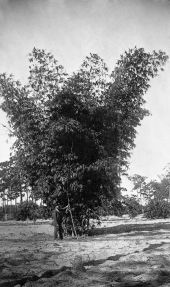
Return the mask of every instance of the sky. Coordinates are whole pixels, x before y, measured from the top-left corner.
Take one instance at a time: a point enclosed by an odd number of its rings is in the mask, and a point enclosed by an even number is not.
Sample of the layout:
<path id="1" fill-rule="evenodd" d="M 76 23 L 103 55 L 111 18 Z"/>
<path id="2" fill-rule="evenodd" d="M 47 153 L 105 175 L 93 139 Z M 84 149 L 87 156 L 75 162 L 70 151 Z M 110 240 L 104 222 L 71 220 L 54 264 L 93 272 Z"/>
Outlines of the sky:
<path id="1" fill-rule="evenodd" d="M 33 47 L 45 49 L 53 53 L 58 61 L 63 65 L 69 73 L 79 68 L 84 58 L 90 53 L 96 53 L 103 58 L 109 67 L 110 71 L 114 69 L 114 65 L 124 51 L 135 46 L 145 48 L 146 51 L 158 50 L 160 49 L 164 51 L 170 56 L 170 1 L 166 0 L 0 0 L 0 73 L 14 74 L 15 78 L 20 80 L 25 83 L 28 75 L 28 54 L 32 51 Z M 170 86 L 169 82 L 170 74 L 170 60 L 165 67 L 165 71 L 160 73 L 158 77 L 151 81 L 151 87 L 145 97 L 147 102 L 146 106 L 150 111 L 152 115 L 146 118 L 142 121 L 141 126 L 137 129 L 138 133 L 135 142 L 136 146 L 131 155 L 129 170 L 129 174 L 139 174 L 147 176 L 150 178 L 155 178 L 162 173 L 164 168 L 170 161 Z M 2 126 L 7 124 L 6 115 L 0 110 L 0 162 L 9 159 L 10 147 L 13 141 L 8 136 L 8 129 Z"/>

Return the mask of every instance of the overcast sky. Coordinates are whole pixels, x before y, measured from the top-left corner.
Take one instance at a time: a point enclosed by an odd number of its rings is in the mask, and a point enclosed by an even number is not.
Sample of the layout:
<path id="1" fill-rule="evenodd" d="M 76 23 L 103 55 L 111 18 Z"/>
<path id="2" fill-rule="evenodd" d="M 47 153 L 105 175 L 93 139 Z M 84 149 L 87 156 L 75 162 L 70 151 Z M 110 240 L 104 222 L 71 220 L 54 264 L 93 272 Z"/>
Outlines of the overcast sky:
<path id="1" fill-rule="evenodd" d="M 28 54 L 34 47 L 41 48 L 51 51 L 69 73 L 77 69 L 85 56 L 92 52 L 98 53 L 106 62 L 110 69 L 114 69 L 115 62 L 124 51 L 135 46 L 144 48 L 148 51 L 163 49 L 170 56 L 170 1 L 166 0 L 0 0 L 0 72 L 5 72 L 14 74 L 15 78 L 25 82 L 28 74 Z M 147 106 L 153 115 L 146 118 L 138 130 L 138 134 L 136 140 L 136 148 L 133 150 L 130 162 L 130 174 L 137 173 L 153 178 L 160 174 L 165 166 L 170 162 L 170 63 L 168 63 L 164 72 L 161 72 L 160 76 L 153 80 L 151 84 L 152 86 L 146 96 Z M 7 130 L 0 125 L 0 161 L 8 160 L 9 155 L 9 149 L 11 142 L 7 135 Z M 0 110 L 0 120 L 1 124 L 6 124 L 6 117 Z"/>

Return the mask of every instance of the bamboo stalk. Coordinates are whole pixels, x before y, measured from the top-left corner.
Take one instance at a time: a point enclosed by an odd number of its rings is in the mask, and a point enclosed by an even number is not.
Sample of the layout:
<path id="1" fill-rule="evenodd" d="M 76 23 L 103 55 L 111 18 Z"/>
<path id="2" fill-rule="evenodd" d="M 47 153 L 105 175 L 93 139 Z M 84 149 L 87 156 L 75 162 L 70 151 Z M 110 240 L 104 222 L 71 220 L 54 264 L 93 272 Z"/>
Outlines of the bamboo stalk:
<path id="1" fill-rule="evenodd" d="M 76 236 L 77 240 L 78 238 L 75 226 L 73 217 L 71 209 L 69 197 L 68 192 L 68 190 L 66 190 L 67 197 L 68 203 L 68 207 L 70 214 L 72 224 L 74 235 Z"/>

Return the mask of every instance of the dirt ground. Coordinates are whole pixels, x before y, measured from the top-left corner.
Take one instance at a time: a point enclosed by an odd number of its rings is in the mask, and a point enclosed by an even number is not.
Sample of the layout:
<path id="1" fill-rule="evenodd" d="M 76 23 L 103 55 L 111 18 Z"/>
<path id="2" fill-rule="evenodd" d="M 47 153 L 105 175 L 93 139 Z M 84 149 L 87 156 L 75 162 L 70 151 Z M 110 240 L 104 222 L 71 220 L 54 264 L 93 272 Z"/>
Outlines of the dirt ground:
<path id="1" fill-rule="evenodd" d="M 0 223 L 0 287 L 12 286 L 36 287 L 40 286 L 49 287 L 55 286 L 64 287 L 71 286 L 76 287 L 91 286 L 101 287 L 122 286 L 170 286 L 170 219 L 166 220 L 154 220 L 150 221 L 140 218 L 134 219 L 110 217 L 102 222 L 102 226 L 93 232 L 97 235 L 77 239 L 66 238 L 62 241 L 58 240 L 53 240 L 53 227 L 50 222 L 38 222 L 35 226 L 31 222 L 25 223 L 18 223 L 14 222 Z"/>

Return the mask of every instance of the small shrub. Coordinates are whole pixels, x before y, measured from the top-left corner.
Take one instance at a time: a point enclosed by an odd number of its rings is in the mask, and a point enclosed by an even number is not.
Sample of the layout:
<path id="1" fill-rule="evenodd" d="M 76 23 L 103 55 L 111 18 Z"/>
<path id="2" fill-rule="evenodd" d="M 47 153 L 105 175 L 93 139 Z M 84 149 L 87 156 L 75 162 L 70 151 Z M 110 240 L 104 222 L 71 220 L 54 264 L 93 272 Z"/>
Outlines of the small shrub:
<path id="1" fill-rule="evenodd" d="M 25 221 L 27 218 L 31 220 L 36 220 L 38 217 L 38 210 L 39 206 L 35 203 L 34 203 L 31 201 L 26 201 L 18 205 L 18 209 L 17 211 L 16 218 L 17 220 L 21 220 Z"/>
<path id="2" fill-rule="evenodd" d="M 125 197 L 123 198 L 123 202 L 122 202 L 124 206 L 125 210 L 125 214 L 126 212 L 131 218 L 135 217 L 140 214 L 142 213 L 142 207 L 136 199 L 136 198 L 132 196 L 133 197 Z"/>
<path id="3" fill-rule="evenodd" d="M 152 199 L 145 208 L 144 213 L 145 217 L 151 219 L 162 218 L 166 218 L 170 217 L 170 203 L 169 203 L 166 201 L 158 199 Z"/>

